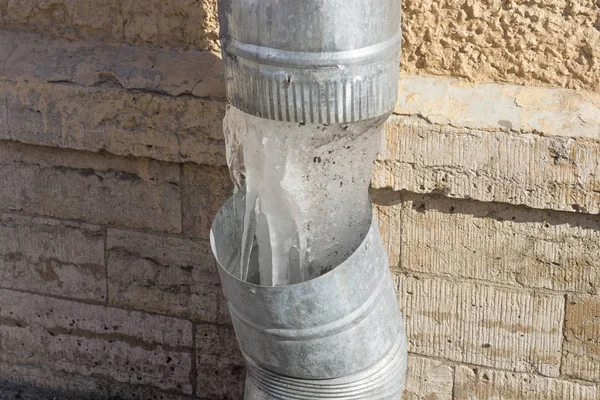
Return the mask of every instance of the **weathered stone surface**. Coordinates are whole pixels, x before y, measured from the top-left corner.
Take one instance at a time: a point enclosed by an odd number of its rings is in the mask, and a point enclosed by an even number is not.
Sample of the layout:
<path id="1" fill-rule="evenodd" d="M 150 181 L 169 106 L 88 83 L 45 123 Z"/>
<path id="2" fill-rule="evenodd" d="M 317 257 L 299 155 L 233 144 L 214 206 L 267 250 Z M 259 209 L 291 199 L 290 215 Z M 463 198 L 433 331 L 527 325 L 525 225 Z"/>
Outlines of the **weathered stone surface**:
<path id="1" fill-rule="evenodd" d="M 596 175 L 600 167 L 600 141 L 562 137 L 550 137 L 528 134 L 480 131 L 429 124 L 411 117 L 395 117 L 388 126 L 387 138 L 377 162 L 372 184 L 375 189 L 405 190 L 417 193 L 438 193 L 448 197 L 473 199 L 485 202 L 500 202 L 545 209 L 596 214 L 600 212 L 600 181 Z"/>
<path id="2" fill-rule="evenodd" d="M 135 0 L 80 0 L 76 1 L 62 0 L 45 1 L 35 0 L 0 0 L 0 24 L 4 27 L 27 29 L 52 35 L 65 37 L 72 40 L 93 37 L 117 44 L 124 41 L 127 43 L 218 50 L 218 20 L 215 0 L 149 0 L 141 3 Z"/>
<path id="3" fill-rule="evenodd" d="M 108 390 L 105 384 L 93 378 L 59 372 L 48 369 L 22 365 L 13 365 L 0 362 L 0 400 L 79 400 L 83 398 L 91 400 L 104 400 L 108 398 Z"/>
<path id="4" fill-rule="evenodd" d="M 600 398 L 600 385 L 590 385 L 558 379 L 546 378 L 530 374 L 517 374 L 503 371 L 489 370 L 478 368 L 472 368 L 459 365 L 456 369 L 455 394 L 455 399 L 484 400 L 493 400 L 497 399 L 508 400 L 595 400 Z"/>
<path id="5" fill-rule="evenodd" d="M 120 382 L 153 386 L 162 389 L 191 393 L 192 389 L 189 379 L 191 368 L 192 324 L 178 319 L 100 306 L 83 304 L 0 289 L 0 356 L 0 361 L 8 363 L 18 363 L 96 378 L 106 377 Z"/>
<path id="6" fill-rule="evenodd" d="M 197 397 L 191 397 L 188 395 L 180 395 L 173 392 L 160 390 L 153 387 L 147 386 L 124 384 L 115 384 L 113 381 L 108 384 L 109 399 L 114 400 L 184 400 L 197 399 Z"/>
<path id="7" fill-rule="evenodd" d="M 445 277 L 485 280 L 509 285 L 593 294 L 600 294 L 600 270 L 597 266 L 600 259 L 600 218 L 585 215 L 528 209 L 511 205 L 493 204 L 428 196 L 405 194 L 399 196 L 374 192 L 373 201 L 391 201 L 384 196 L 403 202 L 390 206 L 379 206 L 379 218 L 388 246 L 392 268 L 398 271 L 407 270 Z"/>
<path id="8" fill-rule="evenodd" d="M 166 392 L 151 386 L 144 386 L 126 383 L 120 383 L 113 380 L 87 377 L 66 373 L 45 368 L 40 368 L 29 366 L 0 363 L 0 400 L 109 400 L 180 400 L 189 399 L 189 396 L 175 394 L 174 392 Z"/>
<path id="9" fill-rule="evenodd" d="M 207 51 L 164 49 L 153 47 L 113 46 L 94 41 L 83 41 L 73 42 L 62 39 L 54 39 L 30 33 L 0 30 L 0 50 L 4 50 L 4 65 L 0 72 L 0 79 L 15 81 L 33 80 L 41 82 L 50 82 L 71 83 L 82 86 L 93 86 L 108 82 L 115 84 L 129 90 L 141 90 L 162 93 L 173 96 L 186 95 L 222 98 L 226 98 L 222 62 L 218 55 Z"/>
<path id="10" fill-rule="evenodd" d="M 62 393 L 54 391 L 41 390 L 34 388 L 27 388 L 8 382 L 0 381 L 0 400 L 12 400 L 16 399 L 23 400 L 55 400 Z M 77 397 L 67 395 L 60 398 L 62 399 L 67 400 L 78 400 Z"/>
<path id="11" fill-rule="evenodd" d="M 600 296 L 570 295 L 567 301 L 565 332 L 565 337 L 562 372 L 566 375 L 580 379 L 596 382 L 600 382 Z"/>
<path id="12" fill-rule="evenodd" d="M 399 97 L 395 112 L 407 116 L 418 116 L 431 123 L 489 131 L 510 131 L 523 133 L 528 132 L 544 135 L 594 139 L 600 141 L 600 93 L 541 87 L 511 85 L 494 83 L 470 84 L 451 78 L 417 77 L 399 79 Z"/>
<path id="13" fill-rule="evenodd" d="M 406 400 L 452 400 L 453 380 L 453 369 L 441 362 L 412 355 L 409 355 L 407 373 L 407 379 L 403 399 Z"/>
<path id="14" fill-rule="evenodd" d="M 232 322 L 231 315 L 229 309 L 229 304 L 222 291 L 219 291 L 218 296 L 218 315 L 219 321 L 221 321 L 226 324 L 230 324 L 231 326 Z"/>
<path id="15" fill-rule="evenodd" d="M 111 224 L 173 232 L 180 232 L 181 225 L 180 166 L 144 159 L 129 159 L 112 156 L 39 147 L 0 141 L 0 188 L 8 188 L 0 191 L 0 209 L 21 211 L 69 219 L 81 219 L 94 223 Z"/>
<path id="16" fill-rule="evenodd" d="M 401 202 L 403 198 L 395 193 L 388 193 L 385 191 L 372 190 L 370 194 L 373 204 L 374 209 L 378 222 L 380 231 L 388 257 L 389 264 L 396 273 L 400 265 L 400 258 L 402 255 L 402 228 L 401 224 L 403 220 L 404 208 L 406 207 Z"/>
<path id="17" fill-rule="evenodd" d="M 51 84 L 34 81 L 0 82 L 0 139 L 12 140 L 33 144 L 97 152 L 104 150 L 117 155 L 148 157 L 165 161 L 182 162 L 193 161 L 199 163 L 225 165 L 225 153 L 221 122 L 225 112 L 225 102 L 208 101 L 187 96 L 177 98 L 143 92 L 138 93 L 111 86 L 85 87 L 68 84 Z"/>
<path id="18" fill-rule="evenodd" d="M 403 58 L 401 63 L 404 73 L 412 75 L 419 73 L 457 76 L 477 81 L 501 81 L 581 88 L 600 89 L 600 75 L 597 62 L 600 19 L 600 12 L 594 0 L 559 1 L 550 3 L 539 0 L 527 3 L 504 3 L 498 0 L 471 1 L 467 2 L 452 0 L 441 2 L 406 0 L 403 4 Z M 133 0 L 81 0 L 77 1 L 1 0 L 0 5 L 0 24 L 5 27 L 23 28 L 71 39 L 94 37 L 110 42 L 198 48 L 215 50 L 219 48 L 216 0 L 171 0 L 165 1 L 153 0 L 140 3 Z"/>
<path id="19" fill-rule="evenodd" d="M 197 366 L 198 373 L 197 382 L 197 395 L 202 398 L 216 398 L 226 400 L 238 400 L 242 398 L 245 379 L 245 364 L 237 346 L 237 342 L 232 327 L 227 325 L 214 325 L 204 324 L 196 326 Z"/>
<path id="20" fill-rule="evenodd" d="M 223 168 L 191 164 L 185 164 L 183 167 L 183 175 L 182 179 L 183 183 L 182 203 L 183 213 L 183 224 L 184 234 L 205 239 L 209 239 L 211 224 L 218 210 L 233 193 L 233 185 L 227 168 Z"/>
<path id="21" fill-rule="evenodd" d="M 107 242 L 108 250 L 108 279 L 110 304 L 199 320 L 215 322 L 219 321 L 218 308 L 219 295 L 222 290 L 209 243 L 165 236 L 159 236 L 129 231 L 109 229 Z"/>
<path id="22" fill-rule="evenodd" d="M 26 290 L 41 293 L 55 294 L 68 297 L 101 301 L 106 300 L 106 269 L 104 259 L 104 235 L 98 226 L 38 218 L 33 218 L 7 214 L 0 216 L 0 286 L 4 288 Z"/>
<path id="23" fill-rule="evenodd" d="M 517 1 L 485 0 L 476 1 L 452 0 L 439 1 L 405 0 L 403 4 L 403 58 L 401 63 L 406 73 L 413 75 L 417 73 L 458 76 L 477 81 L 497 81 L 578 88 L 600 90 L 600 65 L 597 61 L 600 56 L 600 8 L 595 0 L 559 0 L 555 1 L 539 0 L 524 2 Z"/>
<path id="24" fill-rule="evenodd" d="M 549 295 L 517 291 L 471 283 L 404 276 L 400 276 L 400 300 L 407 326 L 409 351 L 418 354 L 512 371 L 534 372 L 547 376 L 558 376 L 561 357 L 562 329 L 564 318 L 564 298 L 559 295 Z"/>

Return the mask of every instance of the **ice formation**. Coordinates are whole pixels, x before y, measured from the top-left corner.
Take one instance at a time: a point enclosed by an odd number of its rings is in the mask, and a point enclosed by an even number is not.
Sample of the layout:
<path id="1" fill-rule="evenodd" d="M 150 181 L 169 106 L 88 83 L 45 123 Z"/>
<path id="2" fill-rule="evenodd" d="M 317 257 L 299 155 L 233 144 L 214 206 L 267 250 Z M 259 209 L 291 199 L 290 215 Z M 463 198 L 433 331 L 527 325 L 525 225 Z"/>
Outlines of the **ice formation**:
<path id="1" fill-rule="evenodd" d="M 224 122 L 228 164 L 236 189 L 234 200 L 239 229 L 243 231 L 239 254 L 239 275 L 243 280 L 260 285 L 275 286 L 292 284 L 316 278 L 342 262 L 357 248 L 363 238 L 372 217 L 368 194 L 372 163 L 376 156 L 381 138 L 381 122 L 386 117 L 349 124 L 302 124 L 261 119 L 230 106 Z"/>

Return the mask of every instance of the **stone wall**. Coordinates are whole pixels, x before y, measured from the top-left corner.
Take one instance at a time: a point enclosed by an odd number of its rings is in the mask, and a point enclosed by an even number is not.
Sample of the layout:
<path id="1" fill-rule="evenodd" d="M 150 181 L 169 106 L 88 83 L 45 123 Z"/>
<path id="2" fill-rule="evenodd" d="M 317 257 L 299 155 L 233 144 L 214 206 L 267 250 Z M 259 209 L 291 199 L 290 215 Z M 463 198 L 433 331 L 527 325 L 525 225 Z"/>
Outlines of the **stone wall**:
<path id="1" fill-rule="evenodd" d="M 208 232 L 212 217 L 232 191 L 226 166 L 221 122 L 225 104 L 214 1 L 49 0 L 0 0 L 0 399 L 240 399 L 244 373 L 209 248 Z M 600 398 L 600 86 L 598 66 L 599 8 L 593 1 L 516 2 L 512 1 L 405 1 L 404 58 L 400 97 L 375 166 L 371 192 L 397 284 L 399 302 L 406 317 L 410 355 L 406 399 L 441 400 L 595 400 Z M 493 81 L 532 85 L 518 86 Z"/>
<path id="2" fill-rule="evenodd" d="M 600 5 L 597 0 L 535 0 L 529 1 L 507 0 L 404 0 L 404 69 L 408 75 L 417 73 L 458 76 L 473 81 L 494 81 L 524 84 L 600 90 Z"/>
<path id="3" fill-rule="evenodd" d="M 471 81 L 486 82 L 496 81 L 530 85 L 553 86 L 600 91 L 600 5 L 597 0 L 534 0 L 526 2 L 515 0 L 403 0 L 403 26 L 404 32 L 402 70 L 405 75 L 424 74 L 460 77 Z M 0 0 L 0 23 L 3 27 L 24 29 L 74 40 L 94 38 L 113 44 L 155 45 L 174 48 L 219 51 L 218 40 L 217 0 L 148 0 L 141 2 L 128 0 Z"/>

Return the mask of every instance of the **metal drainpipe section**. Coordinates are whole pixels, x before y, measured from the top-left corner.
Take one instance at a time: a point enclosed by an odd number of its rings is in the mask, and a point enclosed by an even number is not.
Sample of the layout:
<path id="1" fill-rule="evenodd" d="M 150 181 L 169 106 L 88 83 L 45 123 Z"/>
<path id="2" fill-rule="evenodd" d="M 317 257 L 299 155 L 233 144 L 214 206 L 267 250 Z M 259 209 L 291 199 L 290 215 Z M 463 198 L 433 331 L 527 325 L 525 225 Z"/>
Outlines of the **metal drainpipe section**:
<path id="1" fill-rule="evenodd" d="M 286 286 L 262 286 L 242 281 L 235 267 L 241 237 L 231 199 L 218 212 L 212 227 L 211 240 L 239 345 L 248 365 L 245 400 L 296 399 L 344 399 L 401 400 L 406 368 L 406 340 L 403 321 L 398 307 L 386 254 L 375 217 L 361 245 L 341 264 L 323 275 L 308 281 Z M 219 9 L 223 54 L 229 102 L 235 107 L 249 114 L 266 119 L 303 123 L 337 124 L 360 121 L 388 115 L 396 103 L 401 39 L 401 2 L 397 0 L 219 0 Z"/>

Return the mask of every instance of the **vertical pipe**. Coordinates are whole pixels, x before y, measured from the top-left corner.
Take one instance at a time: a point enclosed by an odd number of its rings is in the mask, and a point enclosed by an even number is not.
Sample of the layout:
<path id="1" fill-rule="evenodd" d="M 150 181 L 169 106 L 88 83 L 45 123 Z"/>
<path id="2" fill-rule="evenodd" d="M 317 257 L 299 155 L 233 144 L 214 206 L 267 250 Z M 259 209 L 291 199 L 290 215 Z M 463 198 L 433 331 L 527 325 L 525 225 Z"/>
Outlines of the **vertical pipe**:
<path id="1" fill-rule="evenodd" d="M 366 180 L 355 184 L 357 193 L 354 200 L 365 197 L 362 203 L 338 197 L 337 202 L 353 204 L 336 213 L 330 211 L 337 206 L 325 206 L 330 189 L 314 191 L 311 204 L 313 227 L 320 238 L 310 272 L 282 286 L 265 285 L 259 278 L 265 267 L 260 255 L 250 259 L 248 269 L 240 268 L 240 258 L 253 250 L 241 250 L 245 228 L 240 223 L 240 196 L 230 199 L 217 214 L 211 232 L 211 242 L 240 348 L 248 364 L 245 400 L 296 399 L 342 399 L 397 400 L 401 398 L 406 367 L 406 340 L 403 320 L 398 307 L 386 254 L 368 198 Z M 301 129 L 283 128 L 280 135 L 309 135 L 328 126 L 344 131 L 344 124 L 372 126 L 372 135 L 380 135 L 386 117 L 392 111 L 396 101 L 401 37 L 401 2 L 393 0 L 219 0 L 222 47 L 228 97 L 233 108 L 228 112 L 227 129 L 233 129 L 235 117 L 264 128 L 277 121 L 284 121 Z M 367 177 L 375 155 L 365 151 L 363 161 Z M 340 230 L 341 222 L 363 214 L 351 225 L 351 231 Z M 256 216 L 258 231 L 268 231 L 263 214 Z M 229 140 L 228 161 L 235 161 L 234 144 Z M 243 192 L 245 184 L 233 173 L 236 184 Z M 343 237 L 344 243 L 327 239 L 336 234 Z M 326 268 L 318 267 L 324 259 L 333 264 Z M 343 248 L 338 258 L 327 254 Z M 319 206 L 326 211 L 318 215 Z M 326 172 L 322 179 L 332 178 Z"/>

